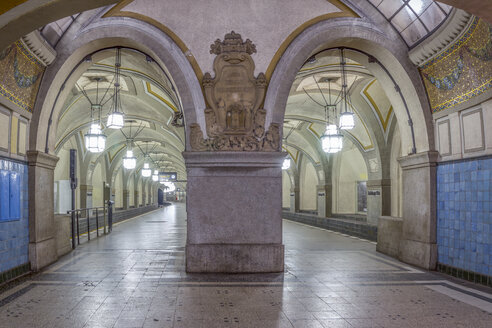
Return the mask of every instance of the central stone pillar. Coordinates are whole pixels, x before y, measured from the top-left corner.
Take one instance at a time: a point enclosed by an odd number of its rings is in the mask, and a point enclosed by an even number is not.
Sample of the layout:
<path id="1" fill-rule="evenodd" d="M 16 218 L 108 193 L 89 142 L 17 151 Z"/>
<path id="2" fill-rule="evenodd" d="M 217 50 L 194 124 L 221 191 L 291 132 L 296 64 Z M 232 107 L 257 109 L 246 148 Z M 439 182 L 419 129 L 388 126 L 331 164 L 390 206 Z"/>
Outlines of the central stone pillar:
<path id="1" fill-rule="evenodd" d="M 57 260 L 57 250 L 55 237 L 54 200 L 54 170 L 59 157 L 36 151 L 27 151 L 28 162 L 29 210 L 29 259 L 32 271 L 37 271 Z"/>
<path id="2" fill-rule="evenodd" d="M 282 243 L 282 177 L 281 166 L 286 154 L 278 152 L 184 152 L 184 156 L 187 169 L 187 208 L 188 224 L 186 250 L 186 272 L 225 272 L 229 273 L 282 272 L 284 268 L 284 247 Z"/>

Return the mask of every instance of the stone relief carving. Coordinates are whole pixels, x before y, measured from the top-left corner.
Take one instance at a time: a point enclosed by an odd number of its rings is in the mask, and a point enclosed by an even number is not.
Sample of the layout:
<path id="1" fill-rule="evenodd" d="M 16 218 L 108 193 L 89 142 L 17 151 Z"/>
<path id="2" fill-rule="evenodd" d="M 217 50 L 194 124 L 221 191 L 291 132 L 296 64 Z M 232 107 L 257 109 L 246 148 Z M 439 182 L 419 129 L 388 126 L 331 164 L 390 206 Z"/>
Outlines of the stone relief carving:
<path id="1" fill-rule="evenodd" d="M 204 139 L 200 126 L 196 123 L 191 125 L 190 142 L 193 150 L 198 151 L 280 151 L 280 133 L 278 124 L 271 124 L 267 132 L 264 127 L 266 114 L 265 109 L 260 108 L 264 98 L 267 84 L 265 76 L 262 72 L 255 79 L 254 74 L 255 66 L 251 54 L 256 53 L 256 46 L 248 39 L 243 42 L 241 35 L 233 31 L 225 36 L 224 41 L 216 40 L 211 46 L 210 53 L 217 55 L 214 61 L 215 78 L 211 77 L 210 73 L 205 74 L 202 81 L 206 100 L 209 107 L 205 109 L 206 129 L 208 138 Z"/>

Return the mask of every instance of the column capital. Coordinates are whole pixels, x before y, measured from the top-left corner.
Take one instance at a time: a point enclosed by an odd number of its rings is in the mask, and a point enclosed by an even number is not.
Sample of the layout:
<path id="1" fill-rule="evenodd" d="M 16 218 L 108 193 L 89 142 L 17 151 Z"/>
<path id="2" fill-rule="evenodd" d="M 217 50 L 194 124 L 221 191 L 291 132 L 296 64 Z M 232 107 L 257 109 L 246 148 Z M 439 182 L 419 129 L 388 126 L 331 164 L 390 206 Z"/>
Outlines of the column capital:
<path id="1" fill-rule="evenodd" d="M 42 167 L 48 169 L 54 170 L 59 159 L 57 156 L 42 152 L 38 151 L 27 151 L 27 155 L 28 163 L 29 166 L 35 166 Z"/>
<path id="2" fill-rule="evenodd" d="M 325 190 L 328 188 L 332 188 L 332 184 L 325 184 L 321 185 L 317 185 L 317 189 L 318 191 Z"/>
<path id="3" fill-rule="evenodd" d="M 80 184 L 79 186 L 82 192 L 82 190 L 88 191 L 92 191 L 93 190 L 93 186 L 92 185 Z"/>
<path id="4" fill-rule="evenodd" d="M 367 188 L 376 188 L 380 187 L 391 186 L 391 179 L 370 179 L 372 180 L 367 180 Z"/>
<path id="5" fill-rule="evenodd" d="M 426 167 L 432 166 L 436 166 L 438 159 L 439 153 L 436 151 L 427 151 L 402 157 L 398 158 L 398 160 L 403 170 L 409 170 Z"/>

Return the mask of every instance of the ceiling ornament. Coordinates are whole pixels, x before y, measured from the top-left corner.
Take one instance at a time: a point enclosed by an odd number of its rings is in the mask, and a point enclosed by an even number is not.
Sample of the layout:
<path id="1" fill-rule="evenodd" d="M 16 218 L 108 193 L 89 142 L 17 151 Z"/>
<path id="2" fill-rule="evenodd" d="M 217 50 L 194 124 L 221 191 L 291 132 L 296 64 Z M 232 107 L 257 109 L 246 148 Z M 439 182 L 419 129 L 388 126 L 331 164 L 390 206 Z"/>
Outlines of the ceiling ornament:
<path id="1" fill-rule="evenodd" d="M 244 43 L 241 35 L 233 32 L 226 34 L 223 42 L 218 39 L 211 46 L 210 53 L 217 55 L 214 61 L 214 79 L 208 71 L 204 76 L 202 82 L 206 100 L 209 107 L 205 109 L 206 129 L 208 138 L 204 139 L 201 127 L 196 123 L 191 125 L 191 146 L 194 151 L 280 151 L 279 124 L 271 124 L 269 129 L 265 132 L 265 125 L 266 110 L 260 107 L 263 101 L 267 84 L 265 76 L 262 72 L 255 79 L 254 74 L 255 65 L 251 55 L 256 52 L 256 47 L 248 38 Z"/>

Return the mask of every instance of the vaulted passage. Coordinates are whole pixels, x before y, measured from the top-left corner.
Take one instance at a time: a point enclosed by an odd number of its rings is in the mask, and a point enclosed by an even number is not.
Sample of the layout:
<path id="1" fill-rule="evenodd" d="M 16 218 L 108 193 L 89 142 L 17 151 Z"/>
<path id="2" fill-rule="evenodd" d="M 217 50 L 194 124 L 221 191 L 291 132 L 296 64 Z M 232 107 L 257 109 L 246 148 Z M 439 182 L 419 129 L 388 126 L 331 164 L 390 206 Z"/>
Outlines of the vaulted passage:
<path id="1" fill-rule="evenodd" d="M 0 304 L 0 327 L 230 327 L 363 327 L 434 327 L 438 326 L 461 327 L 488 327 L 492 307 L 488 295 L 452 282 L 440 275 L 427 273 L 401 263 L 376 252 L 374 243 L 295 223 L 284 222 L 284 240 L 286 248 L 286 269 L 284 273 L 274 274 L 225 275 L 217 274 L 186 274 L 185 267 L 186 214 L 183 205 L 177 204 L 147 214 L 115 226 L 112 234 L 81 246 L 42 273 L 28 278 L 23 283 L 8 291 Z"/>

